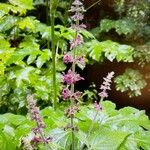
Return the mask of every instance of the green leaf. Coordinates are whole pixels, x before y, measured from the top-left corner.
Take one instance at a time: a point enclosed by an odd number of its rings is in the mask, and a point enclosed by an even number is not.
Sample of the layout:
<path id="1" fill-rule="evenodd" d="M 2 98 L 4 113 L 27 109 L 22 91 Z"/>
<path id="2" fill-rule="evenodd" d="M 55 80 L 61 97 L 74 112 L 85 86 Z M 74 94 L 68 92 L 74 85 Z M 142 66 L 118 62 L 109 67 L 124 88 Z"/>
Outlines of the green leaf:
<path id="1" fill-rule="evenodd" d="M 86 43 L 87 47 L 87 51 L 89 52 L 89 56 L 93 59 L 97 61 L 102 61 L 104 56 L 109 60 L 112 61 L 115 59 L 119 62 L 120 61 L 128 62 L 132 62 L 133 60 L 133 49 L 134 51 L 133 47 L 126 45 L 120 45 L 120 44 L 109 40 L 101 42 L 97 41 L 98 40 L 93 40 L 93 41 Z"/>
<path id="2" fill-rule="evenodd" d="M 92 150 L 118 150 L 118 149 L 122 143 L 125 139 L 125 138 L 129 136 L 129 133 L 124 132 L 120 131 L 111 131 L 113 130 L 102 128 L 104 129 L 97 130 L 93 132 L 90 136 L 88 141 L 89 145 L 89 147 L 88 148 Z"/>
<path id="3" fill-rule="evenodd" d="M 135 30 L 135 23 L 132 21 L 128 19 L 111 20 L 108 19 L 103 19 L 100 24 L 100 31 L 103 32 L 107 32 L 112 29 L 115 29 L 116 31 L 119 35 L 123 34 L 127 35 L 128 34 L 132 34 Z"/>
<path id="4" fill-rule="evenodd" d="M 4 32 L 11 29 L 11 28 L 15 26 L 18 19 L 17 17 L 13 16 L 6 16 L 0 19 L 0 31 L 3 32 Z"/>
<path id="5" fill-rule="evenodd" d="M 137 96 L 141 95 L 141 91 L 147 84 L 145 80 L 144 80 L 142 75 L 138 70 L 134 70 L 129 68 L 127 68 L 124 73 L 125 74 L 120 75 L 115 78 L 116 88 L 119 91 L 124 92 L 128 92 L 128 94 L 130 97 Z"/>
<path id="6" fill-rule="evenodd" d="M 49 49 L 44 49 L 41 53 L 41 54 L 37 59 L 36 64 L 38 68 L 41 68 L 43 64 L 47 62 L 49 60 L 50 60 L 51 57 L 51 53 Z"/>
<path id="7" fill-rule="evenodd" d="M 17 64 L 21 66 L 23 65 L 24 67 L 23 60 L 26 56 L 36 57 L 34 56 L 36 56 L 40 54 L 41 54 L 41 52 L 39 48 L 40 48 L 40 45 L 36 43 L 36 41 L 33 37 L 29 36 L 26 36 L 26 37 L 23 42 L 20 43 L 19 47 L 13 54 L 7 62 L 8 65 L 13 64 L 11 63 Z M 26 61 L 29 62 L 29 60 Z"/>
<path id="8" fill-rule="evenodd" d="M 3 131 L 5 133 L 9 135 L 10 136 L 14 137 L 15 135 L 14 129 L 10 126 L 6 125 L 5 124 Z"/>
<path id="9" fill-rule="evenodd" d="M 28 17 L 23 18 L 21 21 L 18 22 L 18 27 L 23 30 L 27 29 L 25 30 L 32 30 L 30 31 L 35 32 L 36 24 L 36 23 L 40 23 L 38 21 L 33 19 L 34 18 Z"/>
<path id="10" fill-rule="evenodd" d="M 51 131 L 50 132 L 49 134 L 53 137 L 53 141 L 62 147 L 63 150 L 69 150 L 70 149 L 71 141 L 71 131 L 65 131 L 61 129 L 57 128 Z"/>
<path id="11" fill-rule="evenodd" d="M 23 9 L 30 9 L 28 10 L 33 9 L 32 2 L 33 4 L 33 0 L 9 0 L 9 1 L 12 5 L 17 6 Z"/>

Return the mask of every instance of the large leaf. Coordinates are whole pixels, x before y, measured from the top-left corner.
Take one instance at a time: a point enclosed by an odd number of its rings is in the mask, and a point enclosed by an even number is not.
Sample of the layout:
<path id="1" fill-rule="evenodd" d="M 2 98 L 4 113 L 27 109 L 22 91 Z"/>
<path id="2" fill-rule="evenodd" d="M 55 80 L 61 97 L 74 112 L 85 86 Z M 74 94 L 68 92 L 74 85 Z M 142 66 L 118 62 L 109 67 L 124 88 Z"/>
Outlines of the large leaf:
<path id="1" fill-rule="evenodd" d="M 13 63 L 22 65 L 22 63 L 21 63 L 23 59 L 27 56 L 32 56 L 30 57 L 37 58 L 34 56 L 38 56 L 36 55 L 41 54 L 41 52 L 39 48 L 40 46 L 35 40 L 35 39 L 30 36 L 28 37 L 26 37 L 22 43 L 20 43 L 19 47 L 8 61 L 7 64 L 9 65 Z M 33 63 L 33 58 L 32 61 Z"/>
<path id="2" fill-rule="evenodd" d="M 118 149 L 122 143 L 129 135 L 130 134 L 125 132 L 119 131 L 115 131 L 108 129 L 103 129 L 105 128 L 98 130 L 97 130 L 93 132 L 90 136 L 88 141 L 89 145 L 88 149 L 91 150 L 118 150 Z"/>
<path id="3" fill-rule="evenodd" d="M 142 94 L 141 91 L 147 84 L 143 77 L 143 75 L 137 70 L 132 69 L 128 68 L 127 68 L 123 74 L 118 76 L 115 78 L 116 88 L 119 91 L 124 92 L 128 92 L 128 94 L 130 97 L 137 96 L 141 95 Z"/>
<path id="4" fill-rule="evenodd" d="M 15 49 L 10 47 L 10 43 L 6 40 L 2 38 L 2 40 L 0 37 L 0 75 L 4 74 L 5 64 L 7 63 L 7 59 L 8 61 L 9 59 L 12 55 L 14 51 L 14 50 Z"/>
<path id="5" fill-rule="evenodd" d="M 125 35 L 133 33 L 135 30 L 135 23 L 132 21 L 128 19 L 112 20 L 107 19 L 103 19 L 100 24 L 100 28 L 101 32 L 104 31 L 102 32 L 107 32 L 112 29 L 115 29 L 118 34 L 125 34 Z"/>
<path id="6" fill-rule="evenodd" d="M 109 40 L 101 42 L 97 41 L 98 40 L 94 40 L 92 41 L 87 43 L 87 51 L 89 52 L 89 56 L 93 59 L 97 61 L 100 61 L 104 59 L 104 55 L 108 60 L 113 61 L 115 58 L 118 62 L 121 61 L 128 62 L 132 62 L 133 60 L 133 47 L 126 45 L 120 45 L 120 44 Z"/>
<path id="7" fill-rule="evenodd" d="M 17 6 L 23 9 L 30 9 L 28 10 L 32 9 L 33 9 L 33 8 L 32 4 L 33 0 L 9 0 L 9 1 L 12 5 Z"/>

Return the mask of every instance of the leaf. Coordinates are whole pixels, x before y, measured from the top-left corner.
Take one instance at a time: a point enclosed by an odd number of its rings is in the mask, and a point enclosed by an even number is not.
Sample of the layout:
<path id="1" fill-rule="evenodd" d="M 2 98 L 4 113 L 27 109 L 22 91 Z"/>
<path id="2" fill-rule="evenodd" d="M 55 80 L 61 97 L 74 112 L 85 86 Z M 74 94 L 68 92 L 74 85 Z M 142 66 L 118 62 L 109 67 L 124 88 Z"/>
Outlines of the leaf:
<path id="1" fill-rule="evenodd" d="M 132 21 L 128 19 L 111 20 L 108 19 L 103 19 L 100 24 L 100 31 L 103 32 L 107 32 L 112 29 L 115 29 L 116 31 L 119 35 L 123 34 L 127 35 L 128 34 L 132 34 L 135 30 L 135 23 Z"/>
<path id="2" fill-rule="evenodd" d="M 0 31 L 2 32 L 6 32 L 6 31 L 11 29 L 11 28 L 15 26 L 18 19 L 17 17 L 13 16 L 6 16 L 0 19 Z"/>
<path id="3" fill-rule="evenodd" d="M 115 78 L 116 88 L 119 91 L 124 92 L 128 92 L 128 94 L 130 97 L 137 96 L 141 95 L 141 91 L 147 84 L 145 80 L 143 78 L 142 74 L 137 70 L 132 69 L 128 68 L 127 68 L 123 74 L 118 76 Z"/>
<path id="4" fill-rule="evenodd" d="M 19 11 L 20 16 L 21 15 L 26 13 L 26 10 L 24 9 L 18 8 L 20 7 L 13 6 L 9 4 L 4 3 L 0 3 L 0 19 L 6 15 L 9 15 L 7 14 L 11 11 L 15 14 L 17 14 Z"/>
<path id="5" fill-rule="evenodd" d="M 30 9 L 28 10 L 33 9 L 32 2 L 33 4 L 33 0 L 9 0 L 9 1 L 12 5 L 17 6 L 23 9 Z"/>
<path id="6" fill-rule="evenodd" d="M 15 135 L 14 129 L 11 127 L 7 125 L 5 125 L 3 131 L 5 133 L 9 135 L 10 136 L 14 137 Z"/>
<path id="7" fill-rule="evenodd" d="M 71 141 L 71 132 L 69 131 L 65 131 L 61 129 L 57 128 L 53 130 L 48 133 L 53 137 L 53 141 L 62 147 L 63 150 L 69 150 L 70 149 Z"/>
<path id="8" fill-rule="evenodd" d="M 47 62 L 49 60 L 50 60 L 51 57 L 51 53 L 49 49 L 44 49 L 41 53 L 41 54 L 37 59 L 36 64 L 38 68 L 41 68 L 43 64 Z"/>
<path id="9" fill-rule="evenodd" d="M 22 66 L 23 60 L 26 56 L 29 56 L 34 57 L 40 54 L 41 54 L 40 48 L 39 50 L 40 45 L 36 43 L 35 39 L 30 36 L 27 36 L 24 40 L 24 41 L 20 43 L 19 47 L 8 60 L 7 63 L 9 65 L 13 63 L 18 65 Z M 28 58 L 27 61 L 29 62 Z M 23 65 L 24 67 L 24 64 Z"/>
<path id="10" fill-rule="evenodd" d="M 31 72 L 35 71 L 36 70 L 32 67 L 26 67 L 20 70 L 16 71 L 16 83 L 17 87 L 21 86 L 21 83 L 24 81 L 26 81 L 30 83 L 30 79 L 29 76 Z"/>
<path id="11" fill-rule="evenodd" d="M 36 20 L 33 20 L 35 19 L 30 17 L 26 17 L 24 18 L 20 21 L 18 23 L 18 27 L 23 30 L 26 30 L 24 29 L 28 30 L 27 29 L 33 31 L 31 32 L 35 32 L 36 24 L 36 23 L 40 23 Z"/>
<path id="12" fill-rule="evenodd" d="M 129 133 L 124 132 L 120 131 L 113 131 L 109 129 L 103 128 L 102 129 L 94 131 L 90 136 L 88 141 L 89 145 L 89 147 L 88 148 L 92 150 L 117 150 L 120 146 L 126 137 L 129 136 Z"/>
<path id="13" fill-rule="evenodd" d="M 104 59 L 103 56 L 104 55 L 108 60 L 113 61 L 115 58 L 118 62 L 121 61 L 128 62 L 132 62 L 133 60 L 133 47 L 126 45 L 120 45 L 120 44 L 109 40 L 101 42 L 97 41 L 98 40 L 94 40 L 90 42 L 89 42 L 86 44 L 88 49 L 86 50 L 89 52 L 89 56 L 93 59 L 97 61 L 102 61 Z"/>

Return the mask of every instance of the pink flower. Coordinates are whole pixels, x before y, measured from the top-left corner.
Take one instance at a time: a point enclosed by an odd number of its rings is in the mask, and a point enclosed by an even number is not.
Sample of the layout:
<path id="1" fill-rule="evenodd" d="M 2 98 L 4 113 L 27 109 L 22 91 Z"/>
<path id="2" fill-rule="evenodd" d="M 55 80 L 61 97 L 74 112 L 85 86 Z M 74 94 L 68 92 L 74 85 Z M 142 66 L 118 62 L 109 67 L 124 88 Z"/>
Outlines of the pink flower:
<path id="1" fill-rule="evenodd" d="M 111 81 L 114 75 L 114 72 L 109 72 L 111 73 L 108 73 L 107 77 L 102 79 L 104 79 L 104 81 L 100 88 L 100 89 L 103 91 L 98 94 L 98 95 L 103 98 L 107 98 L 108 96 L 107 90 L 111 90 L 110 86 L 112 81 Z"/>
<path id="2" fill-rule="evenodd" d="M 84 16 L 83 17 L 82 13 L 78 13 L 80 12 L 76 13 L 71 17 L 72 20 L 76 22 L 76 21 L 80 21 L 83 20 Z"/>
<path id="3" fill-rule="evenodd" d="M 95 106 L 93 107 L 97 110 L 95 111 L 99 111 L 102 110 L 102 106 L 101 108 L 100 104 L 96 103 L 98 102 L 96 100 L 93 105 Z"/>
<path id="4" fill-rule="evenodd" d="M 35 100 L 34 100 L 32 95 L 28 95 L 27 97 L 28 107 L 31 118 L 31 119 L 35 120 L 35 121 L 37 124 L 37 131 L 40 131 L 41 128 L 45 128 L 46 127 L 44 122 L 43 121 L 41 116 L 40 113 L 39 109 L 36 105 L 36 104 Z"/>
<path id="5" fill-rule="evenodd" d="M 63 62 L 66 64 L 74 62 L 73 61 L 73 57 L 70 55 L 66 53 L 65 53 L 63 58 Z"/>
<path id="6" fill-rule="evenodd" d="M 70 50 L 74 49 L 76 47 L 82 43 L 84 41 L 81 39 L 81 35 L 79 33 L 74 40 L 73 38 L 72 42 L 71 40 L 70 43 Z"/>
<path id="7" fill-rule="evenodd" d="M 84 80 L 85 79 L 79 76 L 81 75 L 77 74 L 70 69 L 69 69 L 67 73 L 68 74 L 64 74 L 63 79 L 64 83 L 71 84 L 69 85 L 73 84 L 77 83 L 76 82 L 80 80 Z"/>
<path id="8" fill-rule="evenodd" d="M 76 0 L 71 4 L 73 5 L 80 6 L 84 4 L 78 0 Z"/>
<path id="9" fill-rule="evenodd" d="M 76 59 L 76 63 L 80 65 L 82 68 L 83 70 L 85 67 L 85 62 L 83 54 L 82 56 L 81 56 Z"/>
<path id="10" fill-rule="evenodd" d="M 71 96 L 71 91 L 67 88 L 63 88 L 62 91 L 62 95 L 64 99 L 65 100 L 69 99 Z"/>
<path id="11" fill-rule="evenodd" d="M 78 91 L 72 94 L 72 97 L 74 100 L 78 100 L 81 96 L 82 94 L 83 93 Z"/>
<path id="12" fill-rule="evenodd" d="M 78 1 L 80 0 L 75 0 L 72 4 L 71 9 L 69 11 L 73 13 L 74 13 L 72 17 L 71 18 L 71 19 L 73 23 L 71 26 L 73 26 L 71 27 L 77 31 L 81 30 L 82 29 L 87 27 L 83 24 L 79 24 L 76 22 L 79 22 L 83 20 L 84 18 L 83 13 L 86 11 L 83 6 L 82 2 Z"/>

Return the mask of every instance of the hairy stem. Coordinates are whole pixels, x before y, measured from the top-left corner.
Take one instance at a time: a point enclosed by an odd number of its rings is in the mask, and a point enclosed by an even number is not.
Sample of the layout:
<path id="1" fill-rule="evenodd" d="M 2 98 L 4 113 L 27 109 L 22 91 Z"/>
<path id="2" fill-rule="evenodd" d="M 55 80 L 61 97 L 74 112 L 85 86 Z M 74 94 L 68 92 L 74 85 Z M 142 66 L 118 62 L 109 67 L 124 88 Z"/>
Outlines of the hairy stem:
<path id="1" fill-rule="evenodd" d="M 52 64 L 53 68 L 52 66 L 53 78 L 53 86 L 54 92 L 53 107 L 55 111 L 57 107 L 57 92 L 56 77 L 56 59 L 55 44 L 55 32 L 54 34 L 55 30 L 54 28 L 55 24 L 55 10 L 51 10 L 51 42 L 52 56 Z"/>
<path id="2" fill-rule="evenodd" d="M 74 115 L 71 115 L 71 120 L 72 134 L 72 141 L 71 150 L 75 150 L 75 142 L 74 138 L 75 140 L 74 131 Z M 74 90 L 74 84 L 72 84 L 71 87 L 71 93 L 74 93 L 75 88 Z M 72 67 L 72 71 L 75 72 L 75 67 L 76 67 L 74 63 L 73 63 Z M 74 103 L 73 99 L 72 101 L 71 99 L 71 109 L 73 109 Z M 73 56 L 75 60 L 76 57 L 75 50 L 74 48 L 74 51 Z M 76 36 L 77 36 L 77 35 L 76 34 Z M 75 36 L 75 38 L 76 38 L 76 37 Z"/>

